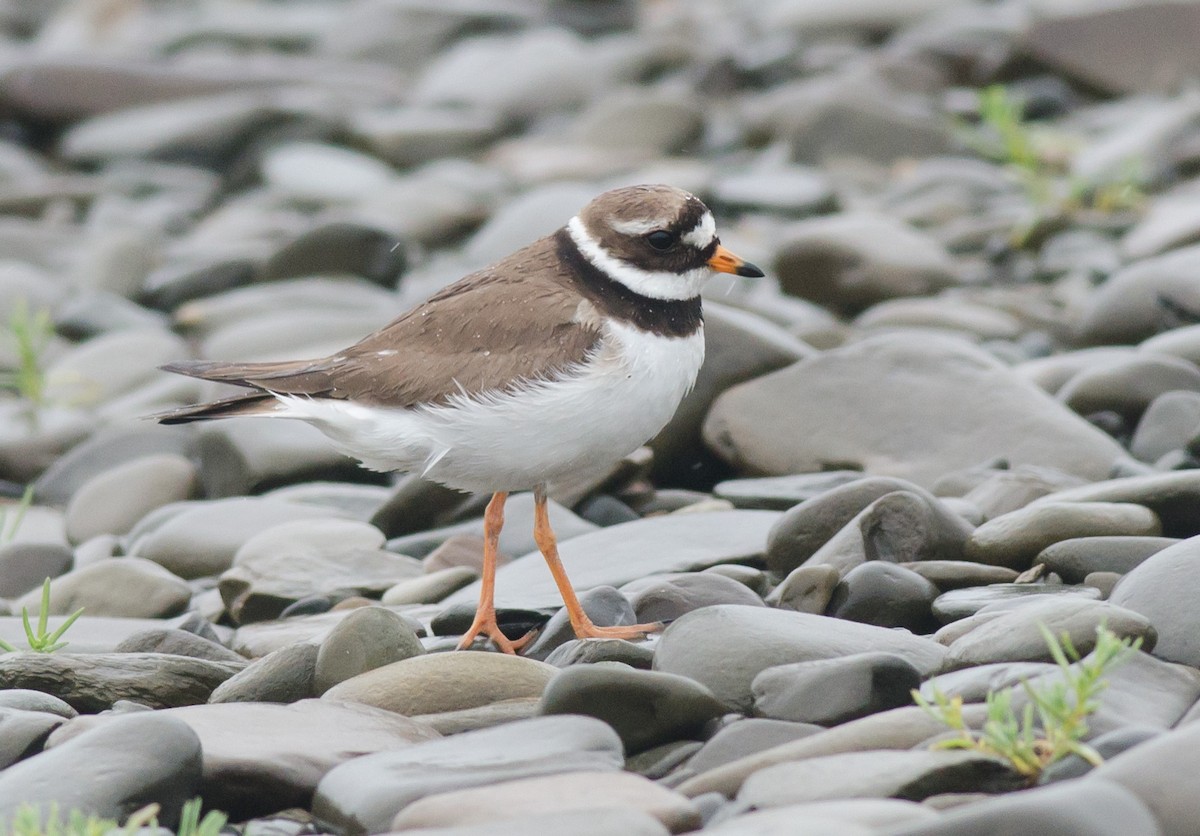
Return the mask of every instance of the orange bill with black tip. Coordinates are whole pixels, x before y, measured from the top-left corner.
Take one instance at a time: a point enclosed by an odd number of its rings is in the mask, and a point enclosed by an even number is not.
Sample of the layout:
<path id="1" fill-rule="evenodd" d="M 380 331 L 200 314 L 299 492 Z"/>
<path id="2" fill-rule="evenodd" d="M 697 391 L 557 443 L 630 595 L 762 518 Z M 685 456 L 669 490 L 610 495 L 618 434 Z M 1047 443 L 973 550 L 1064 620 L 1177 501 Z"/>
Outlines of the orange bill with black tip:
<path id="1" fill-rule="evenodd" d="M 722 245 L 718 245 L 707 263 L 713 271 L 732 274 L 743 277 L 761 277 L 765 274 L 760 268 L 736 255 Z"/>

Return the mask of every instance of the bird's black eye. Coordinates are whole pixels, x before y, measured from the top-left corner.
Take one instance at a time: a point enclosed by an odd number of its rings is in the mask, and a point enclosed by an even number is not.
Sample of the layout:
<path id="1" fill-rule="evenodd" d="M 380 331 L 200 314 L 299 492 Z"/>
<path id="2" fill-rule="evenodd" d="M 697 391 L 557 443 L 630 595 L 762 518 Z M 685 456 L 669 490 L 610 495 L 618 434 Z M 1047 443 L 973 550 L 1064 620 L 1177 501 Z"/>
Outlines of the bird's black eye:
<path id="1" fill-rule="evenodd" d="M 677 238 L 675 234 L 664 230 L 657 230 L 646 234 L 646 240 L 653 249 L 660 251 L 666 251 L 675 245 Z"/>

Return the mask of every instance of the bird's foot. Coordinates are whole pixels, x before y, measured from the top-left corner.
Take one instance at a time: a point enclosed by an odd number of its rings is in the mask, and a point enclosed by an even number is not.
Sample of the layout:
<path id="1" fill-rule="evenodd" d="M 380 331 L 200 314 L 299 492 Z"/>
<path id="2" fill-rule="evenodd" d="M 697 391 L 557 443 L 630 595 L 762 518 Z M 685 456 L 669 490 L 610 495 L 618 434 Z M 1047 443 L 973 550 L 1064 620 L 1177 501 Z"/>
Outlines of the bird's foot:
<path id="1" fill-rule="evenodd" d="M 483 635 L 494 643 L 499 650 L 507 654 L 515 655 L 530 642 L 535 635 L 537 631 L 530 631 L 520 638 L 513 640 L 508 638 L 499 628 L 493 611 L 490 617 L 486 614 L 478 614 L 470 628 L 463 635 L 456 649 L 463 650 L 469 648 L 478 636 Z"/>
<path id="2" fill-rule="evenodd" d="M 613 626 L 604 627 L 593 624 L 590 620 L 583 623 L 578 623 L 573 625 L 577 638 L 605 638 L 628 639 L 645 638 L 648 633 L 664 630 L 664 624 L 657 622 L 631 625 Z"/>

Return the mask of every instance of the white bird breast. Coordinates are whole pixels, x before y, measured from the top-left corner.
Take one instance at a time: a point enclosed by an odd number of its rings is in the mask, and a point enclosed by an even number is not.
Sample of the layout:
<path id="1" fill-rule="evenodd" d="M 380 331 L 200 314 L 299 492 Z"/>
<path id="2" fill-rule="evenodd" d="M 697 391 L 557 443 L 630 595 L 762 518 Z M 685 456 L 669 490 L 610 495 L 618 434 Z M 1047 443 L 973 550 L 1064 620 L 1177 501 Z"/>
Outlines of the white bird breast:
<path id="1" fill-rule="evenodd" d="M 553 380 L 534 382 L 516 392 L 457 398 L 449 405 L 406 409 L 380 408 L 340 401 L 277 395 L 283 407 L 272 415 L 305 420 L 325 433 L 340 451 L 363 462 L 366 467 L 381 471 L 415 471 L 455 489 L 483 492 L 529 489 L 540 483 L 603 470 L 654 436 L 667 423 L 694 382 L 704 357 L 703 329 L 687 337 L 662 337 L 629 325 L 609 322 L 598 350 L 569 374 Z"/>

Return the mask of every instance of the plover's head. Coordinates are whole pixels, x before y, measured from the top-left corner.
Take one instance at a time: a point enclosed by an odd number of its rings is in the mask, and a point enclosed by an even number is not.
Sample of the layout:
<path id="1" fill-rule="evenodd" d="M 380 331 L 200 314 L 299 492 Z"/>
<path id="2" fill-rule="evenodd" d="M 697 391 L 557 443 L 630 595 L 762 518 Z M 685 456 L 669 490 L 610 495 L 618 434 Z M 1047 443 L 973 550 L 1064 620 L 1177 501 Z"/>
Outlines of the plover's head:
<path id="1" fill-rule="evenodd" d="M 691 299 L 698 295 L 703 281 L 714 271 L 758 278 L 764 274 L 760 269 L 736 256 L 720 245 L 711 211 L 693 194 L 665 185 L 639 185 L 611 190 L 596 197 L 569 222 L 567 229 L 573 242 L 585 258 L 609 277 L 641 295 L 657 299 Z"/>

